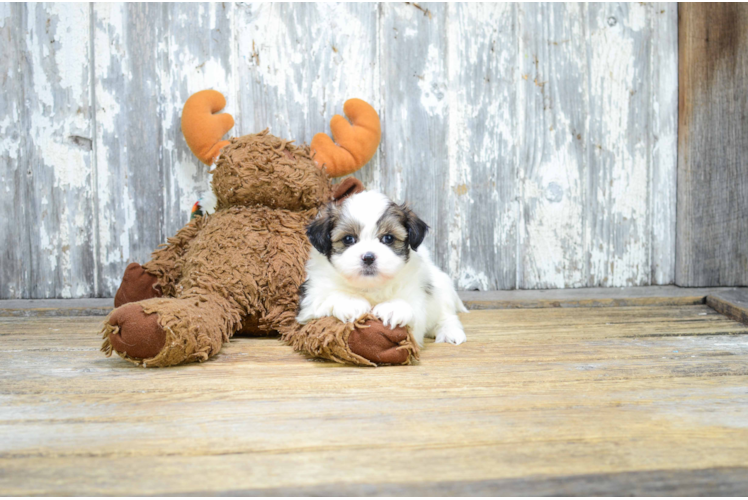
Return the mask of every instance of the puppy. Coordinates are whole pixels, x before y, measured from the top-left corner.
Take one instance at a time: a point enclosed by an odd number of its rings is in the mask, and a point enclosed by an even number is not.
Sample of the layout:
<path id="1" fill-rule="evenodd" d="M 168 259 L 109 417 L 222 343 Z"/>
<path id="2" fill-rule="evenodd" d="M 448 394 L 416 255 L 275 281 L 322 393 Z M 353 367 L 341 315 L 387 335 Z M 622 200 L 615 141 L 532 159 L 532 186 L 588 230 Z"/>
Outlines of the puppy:
<path id="1" fill-rule="evenodd" d="M 307 280 L 301 287 L 297 321 L 302 324 L 317 318 L 333 316 L 344 322 L 352 322 L 365 313 L 370 312 L 388 327 L 407 326 L 421 346 L 425 336 L 434 337 L 436 342 L 462 343 L 467 339 L 456 312 L 467 312 L 457 294 L 449 277 L 432 263 L 427 249 L 421 245 L 429 226 L 405 206 L 395 204 L 381 193 L 368 191 L 348 197 L 341 205 L 329 204 L 307 228 L 307 234 L 313 248 L 306 266 Z"/>

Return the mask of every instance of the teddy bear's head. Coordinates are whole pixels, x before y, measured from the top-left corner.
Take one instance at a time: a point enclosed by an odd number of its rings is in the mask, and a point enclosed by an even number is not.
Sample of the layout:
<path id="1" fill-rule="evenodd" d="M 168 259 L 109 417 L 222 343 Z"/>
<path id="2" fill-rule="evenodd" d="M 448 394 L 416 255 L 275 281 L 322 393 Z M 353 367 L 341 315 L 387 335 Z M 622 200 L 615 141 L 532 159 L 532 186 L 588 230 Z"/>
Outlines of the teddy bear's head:
<path id="1" fill-rule="evenodd" d="M 330 179 L 324 170 L 319 168 L 311 157 L 310 147 L 299 146 L 270 134 L 266 131 L 256 134 L 251 134 L 231 139 L 229 144 L 223 148 L 216 162 L 212 183 L 219 209 L 236 205 L 259 205 L 296 211 L 318 207 L 331 199 Z"/>
<path id="2" fill-rule="evenodd" d="M 218 209 L 239 205 L 259 205 L 296 211 L 314 208 L 330 201 L 333 196 L 330 178 L 344 176 L 357 170 L 369 161 L 376 151 L 381 135 L 379 117 L 372 107 L 359 99 L 346 100 L 344 111 L 352 123 L 336 114 L 330 122 L 337 144 L 326 134 L 316 134 L 310 146 L 297 146 L 292 142 L 269 134 L 267 130 L 257 134 L 251 134 L 225 141 L 220 139 L 235 123 L 228 113 L 215 114 L 225 106 L 225 98 L 219 92 L 208 90 L 193 94 L 185 104 L 182 116 L 182 130 L 190 148 L 197 157 L 207 165 L 215 164 L 212 183 Z M 338 188 L 345 190 L 345 185 Z"/>

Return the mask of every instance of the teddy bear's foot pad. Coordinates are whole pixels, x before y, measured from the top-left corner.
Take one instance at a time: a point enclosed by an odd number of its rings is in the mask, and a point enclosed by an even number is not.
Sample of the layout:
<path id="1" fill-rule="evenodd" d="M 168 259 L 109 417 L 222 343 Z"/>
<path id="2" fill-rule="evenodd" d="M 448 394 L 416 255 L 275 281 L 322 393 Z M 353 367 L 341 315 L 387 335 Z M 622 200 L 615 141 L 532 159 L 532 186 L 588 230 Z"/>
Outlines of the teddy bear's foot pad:
<path id="1" fill-rule="evenodd" d="M 408 339 L 408 330 L 402 326 L 391 329 L 379 321 L 366 321 L 366 328 L 356 328 L 351 331 L 348 340 L 349 347 L 352 352 L 366 359 L 378 364 L 405 364 L 411 356 L 411 350 L 401 345 Z"/>
<path id="2" fill-rule="evenodd" d="M 109 341 L 113 349 L 132 358 L 143 359 L 152 358 L 159 354 L 165 345 L 166 335 L 158 322 L 158 314 L 146 314 L 138 303 L 131 303 L 114 310 L 109 318 L 108 323 L 115 328 L 109 335 Z"/>

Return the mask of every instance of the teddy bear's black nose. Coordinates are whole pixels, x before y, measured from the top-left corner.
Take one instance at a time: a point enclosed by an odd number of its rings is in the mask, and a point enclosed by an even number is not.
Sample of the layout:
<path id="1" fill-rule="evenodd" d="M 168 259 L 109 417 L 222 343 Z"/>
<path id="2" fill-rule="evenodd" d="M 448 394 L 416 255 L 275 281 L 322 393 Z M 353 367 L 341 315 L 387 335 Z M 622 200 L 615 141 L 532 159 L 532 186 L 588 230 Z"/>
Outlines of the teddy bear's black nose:
<path id="1" fill-rule="evenodd" d="M 371 252 L 366 252 L 362 257 L 363 262 L 367 265 L 369 265 L 373 264 L 376 259 L 376 255 Z"/>

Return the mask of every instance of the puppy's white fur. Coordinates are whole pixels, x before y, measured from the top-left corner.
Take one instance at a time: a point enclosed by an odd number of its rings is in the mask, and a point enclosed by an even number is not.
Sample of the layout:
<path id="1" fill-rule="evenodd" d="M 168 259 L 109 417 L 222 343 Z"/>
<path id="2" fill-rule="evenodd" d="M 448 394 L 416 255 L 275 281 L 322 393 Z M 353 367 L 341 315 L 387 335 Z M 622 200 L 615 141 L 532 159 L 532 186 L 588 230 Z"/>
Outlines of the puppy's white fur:
<path id="1" fill-rule="evenodd" d="M 368 311 L 389 327 L 408 326 L 417 342 L 422 345 L 425 336 L 434 337 L 436 342 L 459 344 L 467 340 L 457 313 L 467 311 L 457 294 L 449 277 L 434 265 L 424 244 L 409 250 L 407 259 L 381 241 L 382 235 L 378 223 L 392 202 L 380 193 L 367 191 L 349 197 L 339 209 L 341 215 L 350 221 L 355 221 L 360 229 L 356 243 L 349 246 L 343 251 L 325 255 L 313 247 L 306 267 L 307 277 L 299 306 L 297 321 L 302 324 L 317 318 L 333 316 L 345 322 L 353 321 Z M 370 252 L 376 256 L 376 272 L 367 271 L 361 256 Z"/>

